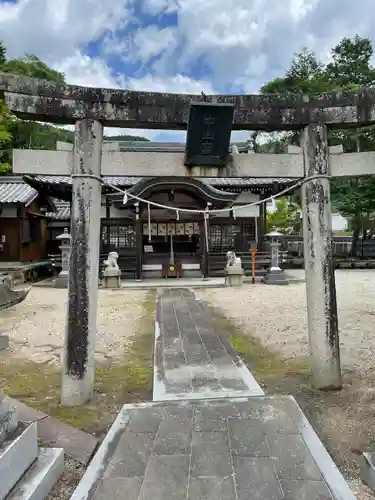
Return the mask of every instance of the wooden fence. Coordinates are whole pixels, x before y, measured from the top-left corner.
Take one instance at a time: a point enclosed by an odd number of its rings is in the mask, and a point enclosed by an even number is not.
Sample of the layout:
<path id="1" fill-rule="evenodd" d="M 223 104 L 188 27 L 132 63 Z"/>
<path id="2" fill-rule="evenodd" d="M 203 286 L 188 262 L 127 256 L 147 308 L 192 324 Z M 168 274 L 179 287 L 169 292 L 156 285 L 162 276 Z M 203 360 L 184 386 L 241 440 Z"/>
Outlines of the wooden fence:
<path id="1" fill-rule="evenodd" d="M 375 239 L 364 240 L 362 239 L 358 239 L 355 245 L 354 251 L 352 255 L 352 237 L 334 237 L 332 241 L 332 251 L 334 257 L 343 258 L 347 258 L 354 257 L 358 259 L 366 259 L 375 258 Z M 287 251 L 289 256 L 303 257 L 303 241 L 301 237 L 297 236 L 289 236 L 284 239 L 282 246 L 283 250 Z"/>

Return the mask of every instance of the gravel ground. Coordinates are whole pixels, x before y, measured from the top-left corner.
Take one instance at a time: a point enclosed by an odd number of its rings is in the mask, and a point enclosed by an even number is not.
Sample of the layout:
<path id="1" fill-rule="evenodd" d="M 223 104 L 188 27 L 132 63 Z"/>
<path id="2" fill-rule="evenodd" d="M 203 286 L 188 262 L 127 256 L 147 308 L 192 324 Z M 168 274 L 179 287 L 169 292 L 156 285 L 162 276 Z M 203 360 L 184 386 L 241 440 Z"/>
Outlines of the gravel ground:
<path id="1" fill-rule="evenodd" d="M 66 316 L 67 290 L 51 288 L 33 287 L 25 301 L 11 309 L 0 311 L 0 323 L 1 333 L 9 335 L 11 352 L 17 357 L 38 363 L 44 363 L 59 364 L 61 348 L 64 338 Z M 120 359 L 128 342 L 136 332 L 143 313 L 143 301 L 147 292 L 146 290 L 114 290 L 99 290 L 98 317 L 98 328 L 96 344 L 96 357 L 100 362 L 109 359 Z"/>
<path id="2" fill-rule="evenodd" d="M 264 345 L 288 358 L 308 355 L 307 321 L 305 283 L 297 282 L 286 286 L 266 286 L 262 284 L 249 284 L 237 289 L 230 288 L 218 289 L 202 289 L 197 292 L 197 297 L 208 301 L 214 306 L 220 308 L 225 315 L 240 325 L 243 331 L 260 340 Z M 337 270 L 336 281 L 342 366 L 344 370 L 354 371 L 364 374 L 375 366 L 375 344 L 374 331 L 375 309 L 375 270 L 355 271 Z M 304 277 L 304 271 L 287 271 L 300 279 Z"/>
<path id="3" fill-rule="evenodd" d="M 375 500 L 375 496 L 360 480 L 356 463 L 360 458 L 362 451 L 374 451 L 375 439 L 373 421 L 375 400 L 374 391 L 375 343 L 374 329 L 375 311 L 375 270 L 354 271 L 337 270 L 336 275 L 336 284 L 338 305 L 341 361 L 343 370 L 349 372 L 342 392 L 332 393 L 304 392 L 304 387 L 297 388 L 293 381 L 283 381 L 283 389 L 285 393 L 293 393 L 304 407 L 313 423 L 331 454 L 340 465 L 349 485 L 359 500 Z M 245 285 L 240 289 L 202 289 L 196 292 L 197 297 L 210 303 L 239 325 L 242 332 L 256 338 L 265 346 L 279 353 L 286 358 L 293 358 L 308 355 L 307 321 L 305 283 L 297 282 L 285 287 L 258 285 Z M 298 278 L 304 278 L 304 271 L 287 271 Z"/>

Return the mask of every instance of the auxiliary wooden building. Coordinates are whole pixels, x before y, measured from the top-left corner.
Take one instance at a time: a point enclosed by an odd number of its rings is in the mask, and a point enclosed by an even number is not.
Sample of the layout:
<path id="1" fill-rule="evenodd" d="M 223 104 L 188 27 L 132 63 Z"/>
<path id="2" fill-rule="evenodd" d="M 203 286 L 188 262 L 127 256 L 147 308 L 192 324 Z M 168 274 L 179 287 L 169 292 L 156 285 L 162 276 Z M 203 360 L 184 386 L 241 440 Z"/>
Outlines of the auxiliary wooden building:
<path id="1" fill-rule="evenodd" d="M 6 176 L 8 177 L 0 177 L 0 264 L 6 262 L 15 262 L 22 263 L 47 259 L 47 222 L 50 218 L 45 214 L 57 211 L 52 199 L 30 186 L 20 177 Z"/>
<path id="2" fill-rule="evenodd" d="M 263 251 L 266 219 L 265 204 L 238 210 L 240 205 L 256 202 L 280 191 L 294 182 L 290 179 L 256 178 L 228 178 L 154 177 L 146 178 L 118 176 L 103 178 L 102 197 L 100 251 L 103 257 L 113 250 L 119 254 L 119 264 L 123 276 L 136 279 L 168 276 L 169 263 L 173 260 L 176 274 L 182 277 L 197 277 L 223 274 L 226 252 L 232 250 L 241 255 L 249 255 L 250 248 L 255 246 L 259 251 Z M 47 238 L 50 252 L 57 253 L 56 236 L 69 226 L 71 193 L 71 177 L 35 175 L 24 177 L 24 181 L 44 199 L 55 198 L 55 209 L 48 213 Z M 119 151 L 151 151 L 155 153 L 181 152 L 185 151 L 185 144 L 175 143 L 125 142 L 119 144 Z M 222 209 L 221 214 L 211 214 L 206 225 L 203 214 L 173 211 L 149 205 L 148 201 L 174 207 L 205 210 Z M 144 200 L 139 202 L 129 197 L 127 203 L 123 205 L 123 197 L 110 186 L 116 186 Z M 229 150 L 236 148 L 236 154 L 250 154 L 249 143 L 232 144 Z"/>

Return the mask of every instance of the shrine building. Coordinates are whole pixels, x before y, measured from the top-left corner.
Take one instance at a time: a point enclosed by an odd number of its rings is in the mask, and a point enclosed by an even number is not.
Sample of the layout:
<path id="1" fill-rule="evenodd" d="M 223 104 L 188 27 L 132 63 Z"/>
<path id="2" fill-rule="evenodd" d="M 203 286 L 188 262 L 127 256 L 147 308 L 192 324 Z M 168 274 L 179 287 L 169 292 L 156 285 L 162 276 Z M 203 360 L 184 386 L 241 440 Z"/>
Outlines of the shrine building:
<path id="1" fill-rule="evenodd" d="M 116 251 L 119 256 L 118 262 L 123 278 L 141 279 L 165 277 L 172 258 L 179 277 L 217 276 L 223 274 L 226 252 L 232 250 L 241 255 L 248 255 L 251 247 L 264 251 L 266 219 L 266 208 L 265 204 L 238 209 L 239 205 L 250 204 L 275 194 L 293 184 L 296 180 L 285 178 L 234 178 L 152 177 L 145 178 L 120 176 L 110 177 L 103 176 L 101 208 L 101 225 L 100 252 L 103 259 L 110 251 Z M 63 229 L 70 226 L 70 205 L 72 194 L 72 179 L 68 176 L 26 175 L 23 180 L 44 199 L 53 199 L 56 207 L 54 212 L 47 213 L 47 247 L 50 253 L 58 253 L 58 243 L 56 239 Z M 185 151 L 185 143 L 140 142 L 119 142 L 115 148 L 122 152 L 151 152 L 156 154 L 180 153 Z M 179 212 L 149 205 L 147 201 L 173 207 L 205 210 L 226 209 L 218 214 L 211 214 L 206 225 L 203 214 Z M 235 150 L 236 154 L 252 154 L 249 143 L 230 144 L 229 153 Z M 122 194 L 110 187 L 115 186 L 141 198 L 146 201 L 139 202 L 129 197 L 124 206 Z M 61 150 L 72 148 L 70 144 L 58 143 L 57 148 Z"/>

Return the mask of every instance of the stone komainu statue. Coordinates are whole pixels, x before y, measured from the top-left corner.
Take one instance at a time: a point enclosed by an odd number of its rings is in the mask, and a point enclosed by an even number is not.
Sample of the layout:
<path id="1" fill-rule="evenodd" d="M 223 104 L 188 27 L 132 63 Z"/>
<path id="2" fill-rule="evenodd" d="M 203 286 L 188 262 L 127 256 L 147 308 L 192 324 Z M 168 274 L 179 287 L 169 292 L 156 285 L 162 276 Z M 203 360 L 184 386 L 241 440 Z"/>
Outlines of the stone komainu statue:
<path id="1" fill-rule="evenodd" d="M 228 251 L 226 255 L 227 261 L 227 266 L 237 266 L 242 267 L 241 259 L 238 257 L 236 257 L 236 255 L 234 251 Z"/>
<path id="2" fill-rule="evenodd" d="M 115 271 L 119 270 L 119 267 L 117 263 L 119 256 L 117 252 L 110 252 L 108 256 L 107 260 L 104 261 L 105 270 L 108 270 Z"/>

